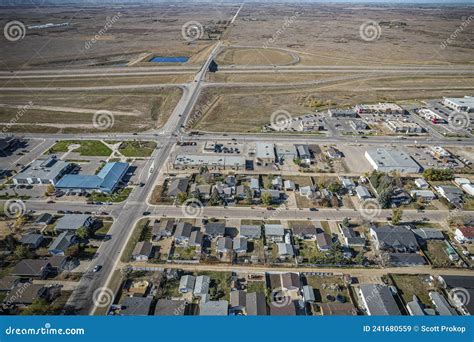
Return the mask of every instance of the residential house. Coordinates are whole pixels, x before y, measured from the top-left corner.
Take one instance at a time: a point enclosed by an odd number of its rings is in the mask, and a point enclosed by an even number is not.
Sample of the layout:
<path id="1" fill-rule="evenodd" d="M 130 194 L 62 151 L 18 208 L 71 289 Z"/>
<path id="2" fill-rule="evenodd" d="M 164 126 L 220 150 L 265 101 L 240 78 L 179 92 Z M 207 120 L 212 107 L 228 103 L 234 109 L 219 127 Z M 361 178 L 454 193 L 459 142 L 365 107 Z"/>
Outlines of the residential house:
<path id="1" fill-rule="evenodd" d="M 268 314 L 267 311 L 267 306 L 265 298 L 265 294 L 262 292 L 252 292 L 246 294 L 246 301 L 245 299 L 246 307 L 246 312 L 247 316 L 265 316 Z"/>
<path id="2" fill-rule="evenodd" d="M 132 256 L 133 260 L 138 261 L 148 261 L 151 256 L 152 256 L 153 246 L 150 242 L 146 241 L 141 241 L 136 244 L 136 245 L 133 251 Z"/>
<path id="3" fill-rule="evenodd" d="M 437 278 L 442 284 L 449 296 L 449 299 L 452 305 L 457 308 L 459 312 L 466 316 L 470 316 L 474 315 L 474 301 L 469 299 L 474 297 L 474 276 L 470 275 L 442 275 Z"/>
<path id="4" fill-rule="evenodd" d="M 53 220 L 53 215 L 52 215 L 49 213 L 44 213 L 37 217 L 34 223 L 36 226 L 40 226 L 44 227 L 51 223 Z"/>
<path id="5" fill-rule="evenodd" d="M 2 278 L 0 278 L 0 292 L 8 292 L 12 290 L 19 282 L 20 284 L 20 278 L 16 276 L 6 276 Z"/>
<path id="6" fill-rule="evenodd" d="M 233 247 L 234 252 L 239 253 L 246 253 L 248 249 L 248 243 L 246 238 L 244 237 L 234 237 L 233 242 Z"/>
<path id="7" fill-rule="evenodd" d="M 276 176 L 276 177 L 272 179 L 272 188 L 275 190 L 282 190 L 283 186 L 283 181 L 281 176 Z"/>
<path id="8" fill-rule="evenodd" d="M 255 225 L 241 225 L 240 230 L 240 236 L 243 237 L 247 238 L 248 240 L 259 239 L 261 238 L 261 233 L 262 229 L 261 226 Z"/>
<path id="9" fill-rule="evenodd" d="M 159 299 L 156 304 L 154 314 L 156 316 L 182 316 L 187 314 L 187 302 L 184 300 Z"/>
<path id="10" fill-rule="evenodd" d="M 232 240 L 231 238 L 226 236 L 227 237 L 218 237 L 217 242 L 217 251 L 222 253 L 226 253 L 231 251 L 232 249 Z"/>
<path id="11" fill-rule="evenodd" d="M 364 201 L 368 199 L 372 198 L 372 196 L 369 191 L 365 186 L 360 185 L 355 188 L 355 189 L 357 196 L 360 199 L 358 200 Z"/>
<path id="12" fill-rule="evenodd" d="M 189 182 L 188 178 L 176 178 L 171 181 L 170 182 L 168 186 L 167 195 L 170 197 L 174 197 L 178 196 L 178 194 L 182 193 L 186 193 L 188 186 Z"/>
<path id="13" fill-rule="evenodd" d="M 191 275 L 183 275 L 180 280 L 179 287 L 179 292 L 183 293 L 187 293 L 193 291 L 194 289 L 196 279 L 197 278 Z"/>
<path id="14" fill-rule="evenodd" d="M 131 297 L 125 297 L 121 305 L 120 316 L 145 316 L 149 315 L 153 298 L 151 297 L 138 297 L 135 296 Z"/>
<path id="15" fill-rule="evenodd" d="M 419 244 L 424 244 L 426 240 L 444 240 L 444 236 L 441 230 L 434 228 L 425 227 L 421 227 L 421 228 L 412 229 L 413 233 L 414 233 L 418 240 Z"/>
<path id="16" fill-rule="evenodd" d="M 300 144 L 295 146 L 298 154 L 298 158 L 304 163 L 307 164 L 311 164 L 312 158 L 311 152 L 308 145 L 304 144 L 305 145 Z"/>
<path id="17" fill-rule="evenodd" d="M 301 224 L 303 225 L 298 225 L 292 226 L 292 231 L 293 235 L 300 239 L 315 239 L 318 232 L 318 229 L 313 225 L 307 225 Z"/>
<path id="18" fill-rule="evenodd" d="M 233 312 L 234 311 L 242 311 L 245 309 L 246 305 L 246 297 L 247 293 L 244 291 L 239 290 L 235 290 L 230 292 L 230 306 Z"/>
<path id="19" fill-rule="evenodd" d="M 194 296 L 201 297 L 208 294 L 209 290 L 210 282 L 210 277 L 203 275 L 199 276 L 197 276 L 195 282 L 194 290 L 193 292 Z"/>
<path id="20" fill-rule="evenodd" d="M 364 247 L 366 243 L 366 239 L 364 237 L 358 236 L 352 227 L 348 227 L 341 225 L 343 224 L 338 224 L 339 230 L 341 234 L 343 241 L 343 245 L 346 247 Z"/>
<path id="21" fill-rule="evenodd" d="M 305 285 L 302 289 L 303 293 L 303 298 L 305 302 L 311 303 L 315 302 L 315 296 L 313 287 L 309 285 Z"/>
<path id="22" fill-rule="evenodd" d="M 267 241 L 277 242 L 281 242 L 283 241 L 284 233 L 284 229 L 282 225 L 278 224 L 265 224 L 264 227 L 265 233 L 265 237 Z"/>
<path id="23" fill-rule="evenodd" d="M 461 186 L 464 191 L 470 196 L 474 196 L 474 185 L 472 184 L 464 184 Z"/>
<path id="24" fill-rule="evenodd" d="M 299 188 L 299 194 L 302 196 L 306 196 L 304 197 L 311 198 L 314 194 L 315 188 L 312 186 L 311 186 L 307 185 L 309 186 L 304 186 Z"/>
<path id="25" fill-rule="evenodd" d="M 260 183 L 258 178 L 253 177 L 251 178 L 250 179 L 250 189 L 252 190 L 259 191 L 260 189 Z"/>
<path id="26" fill-rule="evenodd" d="M 410 253 L 418 251 L 419 247 L 417 240 L 413 232 L 408 227 L 402 226 L 383 226 L 381 227 L 370 227 L 370 233 L 374 239 L 375 245 L 378 250 L 393 252 L 406 253 Z"/>
<path id="27" fill-rule="evenodd" d="M 21 244 L 26 246 L 30 249 L 37 249 L 41 244 L 44 240 L 44 238 L 42 234 L 29 233 L 29 234 L 24 235 L 20 240 Z"/>
<path id="28" fill-rule="evenodd" d="M 173 235 L 174 225 L 174 221 L 172 220 L 155 220 L 152 230 L 152 239 L 155 240 L 155 241 L 165 237 L 169 237 Z"/>
<path id="29" fill-rule="evenodd" d="M 276 246 L 277 244 L 279 258 L 283 259 L 294 256 L 294 251 L 293 246 L 289 243 L 277 243 Z"/>
<path id="30" fill-rule="evenodd" d="M 359 288 L 359 292 L 362 303 L 368 315 L 373 316 L 395 316 L 402 315 L 395 300 L 390 290 L 386 285 L 376 284 L 361 284 Z"/>
<path id="31" fill-rule="evenodd" d="M 295 182 L 291 180 L 285 180 L 284 183 L 284 190 L 287 191 L 295 191 L 296 187 Z"/>
<path id="32" fill-rule="evenodd" d="M 322 232 L 323 233 L 318 233 L 316 236 L 316 240 L 318 248 L 321 251 L 327 251 L 331 248 L 332 242 L 331 236 L 329 234 Z"/>
<path id="33" fill-rule="evenodd" d="M 436 189 L 440 195 L 453 205 L 458 208 L 462 208 L 462 204 L 463 192 L 462 190 L 454 186 L 437 186 Z"/>
<path id="34" fill-rule="evenodd" d="M 280 273 L 281 284 L 281 288 L 288 291 L 295 290 L 299 290 L 302 286 L 300 277 L 298 273 L 292 272 L 286 272 L 284 273 Z"/>
<path id="35" fill-rule="evenodd" d="M 388 256 L 388 262 L 390 265 L 399 267 L 404 266 L 417 266 L 426 265 L 426 260 L 420 254 L 414 253 L 389 253 Z"/>
<path id="36" fill-rule="evenodd" d="M 454 237 L 458 242 L 463 243 L 470 243 L 474 242 L 474 227 L 470 226 L 465 226 L 456 229 L 454 235 Z"/>
<path id="37" fill-rule="evenodd" d="M 427 315 L 427 314 L 424 309 L 424 305 L 421 303 L 416 295 L 413 295 L 412 300 L 413 301 L 407 302 L 406 308 L 407 306 L 407 310 L 411 317 L 412 316 L 423 316 Z"/>
<path id="38" fill-rule="evenodd" d="M 73 232 L 77 231 L 80 227 L 90 228 L 94 225 L 94 220 L 91 215 L 85 214 L 66 214 L 58 220 L 55 226 L 55 230 L 58 232 L 62 232 L 67 231 Z"/>
<path id="39" fill-rule="evenodd" d="M 436 309 L 437 314 L 441 316 L 457 316 L 458 314 L 454 308 L 449 304 L 442 294 L 439 293 L 435 291 L 429 291 L 429 296 L 434 305 Z"/>
<path id="40" fill-rule="evenodd" d="M 343 156 L 342 152 L 333 147 L 329 147 L 326 152 L 329 158 L 334 159 L 342 158 Z"/>
<path id="41" fill-rule="evenodd" d="M 56 237 L 52 244 L 48 247 L 48 250 L 49 254 L 54 255 L 65 255 L 66 252 L 69 247 L 73 245 L 77 242 L 77 238 L 73 232 L 64 231 Z"/>
<path id="42" fill-rule="evenodd" d="M 201 302 L 199 306 L 199 315 L 202 316 L 227 316 L 228 314 L 228 308 L 229 304 L 227 300 L 211 301 L 202 301 L 201 299 Z"/>
<path id="43" fill-rule="evenodd" d="M 220 222 L 210 222 L 205 225 L 205 232 L 211 239 L 224 236 L 225 232 L 225 224 Z"/>
<path id="44" fill-rule="evenodd" d="M 31 278 L 42 279 L 46 278 L 51 271 L 51 266 L 48 260 L 36 259 L 24 259 L 17 263 L 10 274 L 14 276 L 18 276 L 24 278 Z"/>
<path id="45" fill-rule="evenodd" d="M 281 192 L 278 190 L 268 189 L 264 189 L 262 190 L 261 191 L 261 196 L 262 196 L 266 193 L 268 193 L 270 196 L 272 203 L 278 203 L 281 197 Z"/>
<path id="46" fill-rule="evenodd" d="M 186 222 L 179 222 L 176 226 L 175 232 L 174 233 L 174 237 L 177 244 L 188 244 L 189 240 L 193 227 L 190 223 Z"/>
<path id="47" fill-rule="evenodd" d="M 349 191 L 353 191 L 354 190 L 356 186 L 354 181 L 353 180 L 349 178 L 344 177 L 340 179 L 341 181 L 342 186 L 347 190 Z"/>
<path id="48" fill-rule="evenodd" d="M 27 306 L 33 303 L 39 299 L 43 299 L 50 302 L 59 296 L 61 291 L 59 286 L 46 286 L 41 284 L 25 283 L 18 283 L 6 296 L 3 302 L 5 304 L 19 306 Z"/>
<path id="49" fill-rule="evenodd" d="M 429 184 L 428 183 L 425 179 L 421 178 L 417 178 L 416 180 L 415 178 L 415 185 L 420 189 L 427 189 L 429 188 Z"/>
<path id="50" fill-rule="evenodd" d="M 436 195 L 430 190 L 411 190 L 410 192 L 410 196 L 415 199 L 420 198 L 424 201 L 429 202 L 435 199 L 436 199 Z"/>
<path id="51" fill-rule="evenodd" d="M 188 246 L 201 248 L 203 241 L 203 235 L 200 230 L 196 230 L 191 232 L 188 244 Z"/>

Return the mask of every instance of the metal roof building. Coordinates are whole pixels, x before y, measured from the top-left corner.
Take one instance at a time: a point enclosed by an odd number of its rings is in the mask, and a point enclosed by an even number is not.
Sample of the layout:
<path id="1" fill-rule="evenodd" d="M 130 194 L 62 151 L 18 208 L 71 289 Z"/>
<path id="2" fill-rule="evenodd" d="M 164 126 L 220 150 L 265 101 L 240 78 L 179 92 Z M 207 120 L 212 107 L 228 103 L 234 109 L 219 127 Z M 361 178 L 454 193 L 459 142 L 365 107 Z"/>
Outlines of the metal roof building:
<path id="1" fill-rule="evenodd" d="M 36 160 L 31 163 L 27 168 L 12 178 L 13 184 L 51 184 L 55 185 L 65 173 L 67 173 L 70 168 L 72 164 L 58 159 L 54 156 L 50 156 L 47 160 Z"/>
<path id="2" fill-rule="evenodd" d="M 421 171 L 420 165 L 413 160 L 411 156 L 404 152 L 399 150 L 391 149 L 378 148 L 376 149 L 370 149 L 365 152 L 365 156 L 373 168 L 378 171 L 385 172 L 398 171 L 404 173 L 417 173 Z"/>
<path id="3" fill-rule="evenodd" d="M 66 175 L 56 184 L 56 188 L 60 189 L 69 190 L 86 191 L 88 192 L 95 191 L 107 193 L 112 193 L 117 187 L 120 181 L 125 174 L 129 166 L 129 163 L 117 162 L 110 163 L 107 163 L 100 171 L 97 175 L 76 175 L 70 174 Z"/>

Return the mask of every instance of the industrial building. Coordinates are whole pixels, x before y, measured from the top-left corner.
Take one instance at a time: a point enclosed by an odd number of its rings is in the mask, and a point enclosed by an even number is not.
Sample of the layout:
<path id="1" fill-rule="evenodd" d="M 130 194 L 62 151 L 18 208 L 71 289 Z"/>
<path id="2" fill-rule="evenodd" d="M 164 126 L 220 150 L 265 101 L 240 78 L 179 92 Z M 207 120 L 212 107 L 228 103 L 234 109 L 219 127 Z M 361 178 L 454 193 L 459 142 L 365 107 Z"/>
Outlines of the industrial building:
<path id="1" fill-rule="evenodd" d="M 378 171 L 385 172 L 398 171 L 404 173 L 417 173 L 421 171 L 420 165 L 413 160 L 408 154 L 400 150 L 378 148 L 365 151 L 365 156 L 373 168 Z"/>
<path id="2" fill-rule="evenodd" d="M 245 170 L 246 166 L 246 161 L 244 157 L 238 156 L 207 155 L 177 155 L 173 167 L 176 169 L 198 169 L 205 166 L 211 169 L 220 169 Z"/>
<path id="3" fill-rule="evenodd" d="M 424 131 L 422 127 L 416 123 L 412 122 L 408 122 L 397 120 L 390 120 L 385 123 L 385 124 L 390 130 L 396 133 L 407 133 L 405 134 L 414 133 L 423 133 L 423 130 Z"/>
<path id="4" fill-rule="evenodd" d="M 14 184 L 50 184 L 55 185 L 60 180 L 62 176 L 69 172 L 72 168 L 72 164 L 58 159 L 54 155 L 45 160 L 35 160 L 24 170 L 12 178 Z"/>
<path id="5" fill-rule="evenodd" d="M 423 108 L 418 110 L 418 114 L 423 118 L 428 121 L 434 124 L 437 124 L 446 123 L 446 121 L 442 116 L 431 109 Z"/>
<path id="6" fill-rule="evenodd" d="M 56 184 L 56 188 L 68 191 L 92 192 L 96 191 L 106 193 L 112 193 L 118 186 L 122 178 L 127 172 L 129 165 L 128 163 L 118 162 L 112 162 L 110 163 L 106 163 L 97 175 L 76 175 L 70 174 L 66 175 Z"/>
<path id="7" fill-rule="evenodd" d="M 469 113 L 474 112 L 474 97 L 470 96 L 466 96 L 463 98 L 444 98 L 442 103 L 447 107 L 453 110 L 463 112 Z"/>

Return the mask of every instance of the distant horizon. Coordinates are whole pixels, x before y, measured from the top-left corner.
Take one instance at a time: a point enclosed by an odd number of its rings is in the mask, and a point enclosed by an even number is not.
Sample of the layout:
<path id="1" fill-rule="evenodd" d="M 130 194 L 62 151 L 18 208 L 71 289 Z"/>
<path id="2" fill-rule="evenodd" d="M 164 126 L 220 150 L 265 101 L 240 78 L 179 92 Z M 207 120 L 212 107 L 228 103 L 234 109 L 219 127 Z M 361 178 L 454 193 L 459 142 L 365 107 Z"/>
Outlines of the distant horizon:
<path id="1" fill-rule="evenodd" d="M 307 4 L 314 3 L 337 4 L 358 4 L 362 5 L 367 4 L 400 5 L 470 5 L 474 6 L 473 0 L 395 0 L 397 1 L 389 0 L 248 0 L 244 1 L 232 0 L 219 0 L 219 4 L 226 3 L 252 3 L 256 4 L 287 3 L 302 3 Z M 180 4 L 205 3 L 211 3 L 215 4 L 215 1 L 209 0 L 187 0 L 183 1 L 175 0 L 107 0 L 103 1 L 93 0 L 7 0 L 7 3 L 0 3 L 0 7 L 5 6 L 28 5 L 35 6 L 79 4 L 102 5 L 112 4 L 116 5 L 123 4 L 153 4 L 176 3 Z"/>

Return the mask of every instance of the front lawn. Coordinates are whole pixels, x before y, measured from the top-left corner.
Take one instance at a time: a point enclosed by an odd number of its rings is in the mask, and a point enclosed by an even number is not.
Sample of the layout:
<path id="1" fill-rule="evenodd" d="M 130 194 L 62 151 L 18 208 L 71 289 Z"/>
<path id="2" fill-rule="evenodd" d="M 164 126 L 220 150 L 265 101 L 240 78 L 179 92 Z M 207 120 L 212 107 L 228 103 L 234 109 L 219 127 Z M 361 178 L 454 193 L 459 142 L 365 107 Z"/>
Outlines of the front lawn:
<path id="1" fill-rule="evenodd" d="M 112 194 L 99 193 L 97 192 L 92 193 L 89 199 L 94 202 L 111 202 L 115 203 L 122 202 L 126 200 L 130 194 L 132 190 L 132 188 L 128 187 L 123 189 L 119 190 Z"/>

